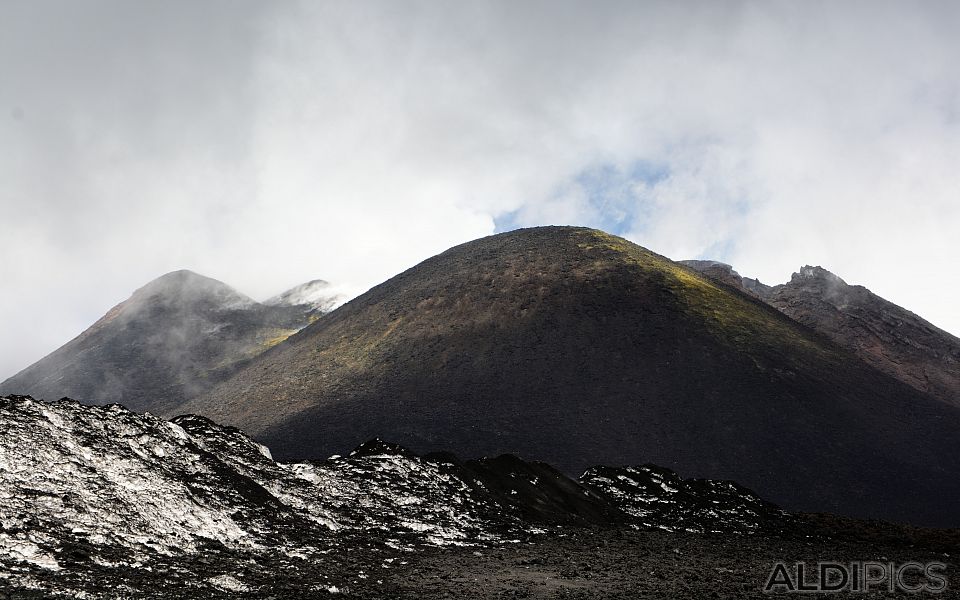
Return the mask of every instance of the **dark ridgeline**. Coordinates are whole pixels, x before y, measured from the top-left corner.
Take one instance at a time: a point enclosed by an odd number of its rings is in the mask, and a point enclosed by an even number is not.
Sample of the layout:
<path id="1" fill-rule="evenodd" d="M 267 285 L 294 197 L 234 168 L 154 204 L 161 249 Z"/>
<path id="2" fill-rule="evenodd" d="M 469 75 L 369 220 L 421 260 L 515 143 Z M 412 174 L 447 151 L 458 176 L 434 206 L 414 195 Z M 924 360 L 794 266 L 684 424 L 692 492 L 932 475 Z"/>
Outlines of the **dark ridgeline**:
<path id="1" fill-rule="evenodd" d="M 573 475 L 594 464 L 661 464 L 689 477 L 731 479 L 788 508 L 951 526 L 960 525 L 960 411 L 870 366 L 845 349 L 754 297 L 617 237 L 584 228 L 552 227 L 513 231 L 454 247 L 383 283 L 256 358 L 229 379 L 182 408 L 243 428 L 283 458 L 321 458 L 378 435 L 419 451 L 451 450 L 466 457 L 510 452 L 551 463 Z"/>
<path id="2" fill-rule="evenodd" d="M 716 281 L 730 285 L 764 300 L 795 320 L 827 336 L 878 369 L 929 395 L 955 406 L 960 406 L 960 339 L 938 328 L 917 315 L 878 296 L 862 286 L 848 284 L 838 276 L 821 267 L 803 266 L 787 283 L 770 287 L 750 278 L 742 277 L 728 265 L 711 261 L 681 261 Z"/>
<path id="3" fill-rule="evenodd" d="M 960 339 L 936 327 L 915 314 L 878 296 L 861 286 L 851 286 L 835 275 L 819 267 L 804 266 L 788 283 L 773 287 L 765 298 L 768 302 L 796 320 L 823 333 L 843 346 L 849 348 L 868 363 L 913 387 L 945 402 L 960 406 Z"/>

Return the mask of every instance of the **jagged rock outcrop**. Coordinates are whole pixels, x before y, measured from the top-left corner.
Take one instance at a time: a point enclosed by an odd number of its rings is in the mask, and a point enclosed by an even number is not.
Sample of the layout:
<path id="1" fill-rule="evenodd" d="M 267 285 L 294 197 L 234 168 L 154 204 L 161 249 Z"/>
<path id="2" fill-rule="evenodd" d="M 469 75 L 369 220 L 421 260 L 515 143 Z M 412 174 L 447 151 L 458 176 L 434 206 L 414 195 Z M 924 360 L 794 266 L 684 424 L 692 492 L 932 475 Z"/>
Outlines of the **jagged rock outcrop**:
<path id="1" fill-rule="evenodd" d="M 743 279 L 741 275 L 735 271 L 731 265 L 717 261 L 705 260 L 684 260 L 678 262 L 692 268 L 717 282 L 725 284 L 745 292 L 750 292 L 743 284 Z"/>
<path id="2" fill-rule="evenodd" d="M 671 471 L 655 468 L 593 469 L 577 482 L 546 465 L 508 456 L 463 462 L 449 454 L 422 458 L 401 447 L 373 439 L 347 456 L 306 463 L 276 463 L 267 449 L 233 428 L 220 426 L 203 417 L 187 415 L 169 421 L 129 411 L 118 405 L 91 407 L 67 400 L 49 403 L 25 397 L 0 397 L 0 590 L 32 588 L 48 596 L 71 597 L 171 597 L 186 585 L 198 598 L 228 592 L 267 595 L 286 589 L 283 582 L 296 582 L 298 591 L 377 587 L 377 576 L 410 549 L 426 546 L 508 544 L 547 533 L 547 527 L 584 525 L 748 534 L 790 526 L 792 518 L 745 489 L 729 483 L 684 481 Z"/>
<path id="3" fill-rule="evenodd" d="M 774 505 L 758 497 L 749 490 L 733 482 L 701 479 L 684 479 L 671 470 L 649 464 L 636 467 L 615 468 L 603 466 L 590 468 L 580 477 L 580 481 L 610 500 L 620 509 L 645 526 L 657 527 L 663 522 L 688 531 L 721 533 L 757 530 L 776 526 L 783 518 L 783 513 Z"/>
<path id="4" fill-rule="evenodd" d="M 950 404 L 960 406 L 960 339 L 936 327 L 917 315 L 878 296 L 863 286 L 846 284 L 841 278 L 821 267 L 804 266 L 785 284 L 772 287 L 765 299 L 785 314 L 825 335 L 852 351 L 869 364 L 919 390 Z"/>
<path id="5" fill-rule="evenodd" d="M 960 338 L 938 328 L 917 315 L 876 295 L 863 286 L 848 284 L 838 276 L 819 266 L 805 266 L 793 275 L 788 283 L 769 287 L 754 279 L 742 277 L 728 265 L 711 261 L 683 261 L 688 265 L 714 280 L 748 291 L 804 325 L 828 337 L 879 370 L 939 400 L 960 407 Z"/>

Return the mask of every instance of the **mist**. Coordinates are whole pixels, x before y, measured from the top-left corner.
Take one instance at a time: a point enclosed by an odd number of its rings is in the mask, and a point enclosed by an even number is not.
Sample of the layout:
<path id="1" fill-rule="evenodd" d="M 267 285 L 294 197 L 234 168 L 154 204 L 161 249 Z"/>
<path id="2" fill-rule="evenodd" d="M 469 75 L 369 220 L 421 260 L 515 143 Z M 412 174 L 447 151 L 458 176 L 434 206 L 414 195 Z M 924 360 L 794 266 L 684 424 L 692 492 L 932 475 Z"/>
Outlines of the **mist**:
<path id="1" fill-rule="evenodd" d="M 162 274 L 184 267 L 228 283 L 259 301 L 318 277 L 353 295 L 454 244 L 515 227 L 575 223 L 603 228 L 675 259 L 716 259 L 768 284 L 782 283 L 803 264 L 820 265 L 958 334 L 960 286 L 945 265 L 960 253 L 960 147 L 959 6 L 948 2 L 757 3 L 493 2 L 471 5 L 430 2 L 168 2 L 162 3 L 13 1 L 0 4 L 0 328 L 0 379 L 18 371 L 75 336 L 134 290 Z"/>

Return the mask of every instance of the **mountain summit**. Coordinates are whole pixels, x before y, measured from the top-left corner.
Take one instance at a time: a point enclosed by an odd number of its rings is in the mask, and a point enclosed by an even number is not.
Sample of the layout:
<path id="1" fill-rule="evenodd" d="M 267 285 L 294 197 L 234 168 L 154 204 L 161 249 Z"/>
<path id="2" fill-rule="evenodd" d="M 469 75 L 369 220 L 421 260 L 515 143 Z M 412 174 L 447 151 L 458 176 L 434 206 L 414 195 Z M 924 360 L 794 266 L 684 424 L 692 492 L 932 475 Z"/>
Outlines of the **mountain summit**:
<path id="1" fill-rule="evenodd" d="M 178 305 L 185 307 L 195 306 L 199 309 L 207 308 L 215 310 L 245 308 L 255 305 L 255 301 L 222 282 L 187 270 L 178 270 L 164 275 L 152 281 L 135 291 L 129 300 L 120 305 L 121 310 L 126 311 L 138 310 L 146 303 L 164 304 L 169 306 Z"/>
<path id="2" fill-rule="evenodd" d="M 265 301 L 264 304 L 271 306 L 305 306 L 323 312 L 328 312 L 344 301 L 344 297 L 335 291 L 329 282 L 317 279 L 294 287 Z"/>
<path id="3" fill-rule="evenodd" d="M 129 299 L 116 306 L 84 332 L 61 348 L 2 383 L 0 389 L 8 393 L 27 393 L 50 400 L 68 396 L 94 404 L 121 403 L 133 410 L 167 414 L 175 412 L 178 405 L 204 391 L 234 372 L 238 367 L 308 324 L 320 314 L 313 304 L 268 306 L 258 303 L 221 282 L 187 270 L 179 270 L 159 277 L 135 291 Z"/>
<path id="4" fill-rule="evenodd" d="M 508 232 L 460 245 L 422 263 L 363 294 L 252 361 L 232 377 L 183 408 L 243 428 L 285 458 L 321 458 L 378 435 L 421 452 L 446 448 L 470 457 L 511 452 L 554 463 L 570 474 L 595 464 L 657 463 L 689 476 L 732 479 L 791 509 L 832 512 L 934 524 L 960 524 L 955 498 L 960 494 L 960 412 L 864 363 L 853 354 L 758 299 L 615 236 L 581 227 L 545 227 Z"/>
<path id="5" fill-rule="evenodd" d="M 766 298 L 769 303 L 793 318 L 823 333 L 842 345 L 850 348 L 868 363 L 916 388 L 953 405 L 960 406 L 960 339 L 940 329 L 913 313 L 876 295 L 863 286 L 849 285 L 841 278 L 822 267 L 805 266 L 785 284 L 773 287 Z"/>

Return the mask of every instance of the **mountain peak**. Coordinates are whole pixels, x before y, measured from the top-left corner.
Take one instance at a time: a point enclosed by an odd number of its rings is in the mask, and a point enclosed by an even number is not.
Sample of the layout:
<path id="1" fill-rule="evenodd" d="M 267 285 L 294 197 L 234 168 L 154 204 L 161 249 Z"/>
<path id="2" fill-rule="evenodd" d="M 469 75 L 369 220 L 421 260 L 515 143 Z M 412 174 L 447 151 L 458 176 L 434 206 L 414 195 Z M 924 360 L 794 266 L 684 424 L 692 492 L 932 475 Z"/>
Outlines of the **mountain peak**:
<path id="1" fill-rule="evenodd" d="M 133 409 L 166 414 L 181 402 L 196 395 L 231 374 L 236 368 L 300 330 L 311 322 L 311 314 L 301 306 L 263 306 L 220 281 L 187 270 L 178 270 L 163 275 L 141 287 L 78 336 L 54 352 L 0 384 L 4 391 L 31 394 L 49 399 L 70 396 L 94 403 L 120 402 Z"/>
<path id="2" fill-rule="evenodd" d="M 945 477 L 932 475 L 935 468 L 954 473 L 960 469 L 946 457 L 960 413 L 880 373 L 802 325 L 731 286 L 717 284 L 684 266 L 614 235 L 577 227 L 542 227 L 501 233 L 453 247 L 378 285 L 252 361 L 228 379 L 180 407 L 244 429 L 285 460 L 335 455 L 379 435 L 420 453 L 447 450 L 462 456 L 521 455 L 549 462 L 568 473 L 580 472 L 591 464 L 653 462 L 694 476 L 735 480 L 778 503 L 802 509 L 905 518 L 929 522 L 945 521 Z M 907 497 L 915 486 L 929 486 L 929 504 L 921 507 Z M 871 468 L 882 464 L 884 477 L 863 478 L 865 455 Z M 910 457 L 921 451 L 931 458 L 923 475 Z M 887 477 L 903 477 L 904 487 L 890 488 Z M 772 482 L 769 473 L 788 475 Z"/>
<path id="3" fill-rule="evenodd" d="M 192 305 L 202 303 L 211 304 L 218 308 L 229 309 L 245 308 L 255 305 L 255 301 L 226 284 L 218 280 L 184 269 L 162 275 L 136 290 L 125 304 L 129 307 L 138 307 L 141 303 L 159 301 L 166 304 Z"/>
<path id="4" fill-rule="evenodd" d="M 167 273 L 156 278 L 156 281 L 167 279 L 179 279 L 183 280 L 194 279 L 212 279 L 187 269 L 179 269 Z"/>
<path id="5" fill-rule="evenodd" d="M 847 286 L 845 281 L 830 271 L 820 266 L 816 266 L 804 265 L 800 270 L 792 275 L 790 284 L 815 281 L 826 282 L 824 283 Z"/>
<path id="6" fill-rule="evenodd" d="M 265 301 L 264 304 L 270 306 L 298 306 L 305 307 L 322 312 L 329 312 L 344 300 L 343 294 L 338 293 L 330 283 L 321 279 L 315 279 L 289 289 Z"/>

